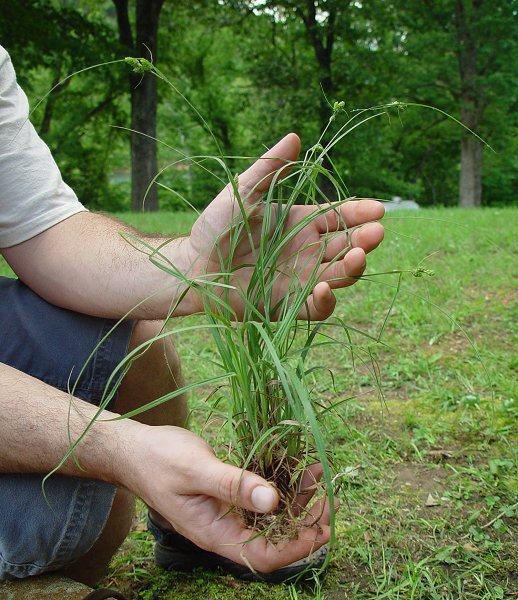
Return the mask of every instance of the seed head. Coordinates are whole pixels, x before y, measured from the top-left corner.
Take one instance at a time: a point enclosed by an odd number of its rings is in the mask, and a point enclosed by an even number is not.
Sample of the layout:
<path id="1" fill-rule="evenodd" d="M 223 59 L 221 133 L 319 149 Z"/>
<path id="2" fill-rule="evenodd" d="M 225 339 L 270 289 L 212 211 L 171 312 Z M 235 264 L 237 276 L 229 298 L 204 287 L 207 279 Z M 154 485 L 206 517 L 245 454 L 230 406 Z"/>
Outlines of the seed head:
<path id="1" fill-rule="evenodd" d="M 133 72 L 144 75 L 143 74 L 148 71 L 152 71 L 153 67 L 152 63 L 146 59 L 142 58 L 127 57 L 123 60 L 132 67 Z"/>
<path id="2" fill-rule="evenodd" d="M 433 270 L 422 268 L 424 267 L 417 267 L 411 274 L 415 277 L 422 277 L 423 275 L 427 275 L 431 277 L 435 275 L 435 273 Z"/>

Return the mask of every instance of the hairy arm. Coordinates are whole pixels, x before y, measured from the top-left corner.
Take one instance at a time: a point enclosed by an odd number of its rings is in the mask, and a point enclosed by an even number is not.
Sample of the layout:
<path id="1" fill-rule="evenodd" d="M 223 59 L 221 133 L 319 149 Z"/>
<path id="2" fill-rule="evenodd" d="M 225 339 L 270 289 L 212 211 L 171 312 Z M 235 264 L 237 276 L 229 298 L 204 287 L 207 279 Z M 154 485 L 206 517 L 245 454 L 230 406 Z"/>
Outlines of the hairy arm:
<path id="1" fill-rule="evenodd" d="M 21 244 L 2 250 L 4 257 L 21 280 L 50 303 L 76 311 L 107 318 L 120 318 L 131 311 L 131 318 L 159 319 L 166 316 L 171 306 L 179 296 L 183 288 L 180 282 L 151 263 L 147 255 L 133 247 L 120 233 L 136 234 L 131 228 L 105 215 L 86 212 L 80 212 Z M 184 250 L 186 237 L 168 241 L 161 252 L 185 274 L 190 270 Z M 187 298 L 174 314 L 179 315 L 195 311 Z M 158 238 L 147 238 L 148 243 L 156 248 L 168 240 Z M 141 233 L 137 237 L 146 238 Z"/>
<path id="2" fill-rule="evenodd" d="M 165 317 L 174 305 L 176 315 L 190 314 L 201 310 L 202 306 L 195 292 L 185 290 L 183 281 L 161 270 L 149 260 L 147 254 L 139 251 L 120 235 L 121 230 L 131 232 L 130 228 L 104 215 L 81 212 L 74 215 L 28 240 L 3 250 L 3 254 L 19 277 L 36 292 L 53 304 L 97 316 L 119 318 L 130 312 L 133 318 L 159 319 Z M 384 208 L 378 201 L 350 201 L 340 206 L 341 221 L 332 210 L 319 216 L 318 207 L 292 207 L 292 225 L 307 218 L 312 211 L 317 215 L 291 242 L 284 250 L 288 263 L 293 262 L 292 275 L 289 269 L 283 269 L 283 276 L 278 278 L 274 292 L 279 299 L 288 292 L 293 276 L 303 282 L 308 273 L 297 272 L 297 257 L 310 242 L 320 244 L 328 231 L 340 233 L 328 247 L 320 265 L 321 278 L 308 299 L 311 318 L 320 320 L 328 317 L 334 309 L 335 300 L 331 289 L 354 284 L 364 272 L 367 253 L 376 248 L 383 239 L 383 227 L 375 222 L 383 216 Z M 229 230 L 241 213 L 230 184 L 213 200 L 194 225 L 189 236 L 171 241 L 162 247 L 165 240 L 151 239 L 148 244 L 159 250 L 180 274 L 190 277 L 202 277 L 221 271 L 220 256 L 229 257 Z M 277 172 L 299 155 L 300 141 L 296 135 L 290 133 L 239 177 L 239 192 L 248 209 L 253 210 Z M 238 289 L 247 290 L 251 269 L 236 269 L 237 263 L 246 266 L 254 263 L 262 233 L 261 219 L 250 219 L 252 234 L 242 240 L 233 257 L 234 275 L 232 282 Z M 241 315 L 244 303 L 237 296 L 232 300 L 237 317 Z M 343 223 L 355 229 L 351 234 L 343 228 Z M 183 300 L 179 306 L 175 305 L 180 296 Z M 217 243 L 220 251 L 213 252 Z"/>
<path id="3" fill-rule="evenodd" d="M 71 405 L 69 395 L 7 365 L 0 363 L 0 411 L 2 415 L 0 422 L 0 438 L 2 442 L 2 451 L 0 455 L 0 473 L 24 473 L 34 472 L 47 473 L 57 466 L 69 448 L 68 430 L 73 441 L 81 435 L 97 410 L 94 406 L 76 398 Z M 59 472 L 66 475 L 83 476 L 119 483 L 116 474 L 120 470 L 140 424 L 130 420 L 117 422 L 96 422 L 79 446 L 76 455 L 81 468 L 70 458 Z M 106 411 L 106 416 L 116 416 Z"/>

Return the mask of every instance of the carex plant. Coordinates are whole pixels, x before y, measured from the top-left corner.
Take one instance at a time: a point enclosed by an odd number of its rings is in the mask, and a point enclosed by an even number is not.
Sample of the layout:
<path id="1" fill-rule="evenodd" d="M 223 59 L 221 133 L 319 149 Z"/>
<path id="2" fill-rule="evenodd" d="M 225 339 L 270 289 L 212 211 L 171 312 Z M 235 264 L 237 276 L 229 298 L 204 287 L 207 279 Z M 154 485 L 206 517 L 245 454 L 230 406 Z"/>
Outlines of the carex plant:
<path id="1" fill-rule="evenodd" d="M 274 542 L 296 536 L 298 518 L 303 516 L 299 507 L 292 508 L 302 475 L 311 462 L 321 462 L 323 466 L 323 485 L 333 505 L 334 483 L 321 422 L 331 411 L 312 391 L 313 372 L 328 365 L 316 366 L 309 361 L 312 348 L 321 344 L 345 343 L 331 337 L 322 323 L 313 323 L 309 317 L 308 298 L 323 275 L 322 266 L 328 243 L 347 229 L 338 209 L 348 199 L 345 187 L 322 166 L 326 151 L 319 143 L 309 150 L 303 160 L 287 164 L 275 174 L 267 192 L 259 197 L 255 189 L 242 192 L 237 178 L 233 177 L 222 159 L 216 159 L 227 173 L 229 190 L 234 199 L 235 213 L 227 230 L 215 240 L 210 264 L 217 265 L 216 272 L 207 272 L 192 279 L 181 273 L 169 262 L 161 251 L 133 239 L 135 246 L 149 254 L 150 260 L 198 295 L 205 319 L 215 345 L 218 366 L 227 379 L 211 395 L 211 419 L 222 419 L 227 457 L 234 464 L 258 473 L 276 486 L 282 499 L 276 515 L 259 516 L 243 512 L 243 519 Z M 329 212 L 334 212 L 334 229 L 301 246 L 293 241 L 315 219 L 325 219 Z M 322 176 L 331 178 L 339 201 L 328 205 L 320 190 L 319 181 Z M 291 208 L 302 204 L 314 207 L 299 220 L 293 219 Z M 330 267 L 346 253 L 347 247 L 326 265 Z M 235 258 L 244 254 L 250 256 L 250 262 L 245 264 Z M 248 271 L 246 278 L 239 278 L 241 268 Z M 236 314 L 234 306 L 240 306 L 240 315 Z M 283 295 L 278 294 L 281 279 Z"/>
<path id="2" fill-rule="evenodd" d="M 190 157 L 190 161 L 206 169 L 209 161 L 215 161 L 225 174 L 229 193 L 233 198 L 234 213 L 227 229 L 215 239 L 209 263 L 218 267 L 193 278 L 179 271 L 159 249 L 130 235 L 126 237 L 136 248 L 147 253 L 152 262 L 182 284 L 184 291 L 197 294 L 205 320 L 204 327 L 211 333 L 216 351 L 218 367 L 225 378 L 210 395 L 211 409 L 210 420 L 222 420 L 227 459 L 238 466 L 258 473 L 277 487 L 281 500 L 277 514 L 264 516 L 242 513 L 246 522 L 273 541 L 285 540 L 297 535 L 297 521 L 305 516 L 302 508 L 293 504 L 308 464 L 320 462 L 323 468 L 321 490 L 328 495 L 333 526 L 335 481 L 322 424 L 333 411 L 313 392 L 315 371 L 330 366 L 312 364 L 311 349 L 326 344 L 351 344 L 345 328 L 312 322 L 309 317 L 308 299 L 325 272 L 351 248 L 348 244 L 329 262 L 324 260 L 327 248 L 336 235 L 351 236 L 339 210 L 350 197 L 341 179 L 323 166 L 329 150 L 361 122 L 382 114 L 383 110 L 348 116 L 324 148 L 321 138 L 300 160 L 288 163 L 275 173 L 265 193 L 259 195 L 257 188 L 265 189 L 264 182 L 244 191 L 222 157 Z M 300 246 L 300 234 L 316 219 L 334 225 L 315 238 Z M 321 178 L 327 178 L 333 187 L 336 200 L 330 205 L 321 190 Z M 344 103 L 336 103 L 331 109 L 329 125 L 344 111 Z M 294 219 L 292 208 L 302 205 L 309 206 L 300 219 Z M 246 265 L 236 258 L 244 255 L 251 257 Z M 152 72 L 165 81 L 163 74 L 152 68 Z M 247 277 L 240 277 L 240 269 L 247 269 Z M 170 325 L 169 333 L 177 332 L 178 328 Z M 241 308 L 238 316 L 235 305 Z"/>

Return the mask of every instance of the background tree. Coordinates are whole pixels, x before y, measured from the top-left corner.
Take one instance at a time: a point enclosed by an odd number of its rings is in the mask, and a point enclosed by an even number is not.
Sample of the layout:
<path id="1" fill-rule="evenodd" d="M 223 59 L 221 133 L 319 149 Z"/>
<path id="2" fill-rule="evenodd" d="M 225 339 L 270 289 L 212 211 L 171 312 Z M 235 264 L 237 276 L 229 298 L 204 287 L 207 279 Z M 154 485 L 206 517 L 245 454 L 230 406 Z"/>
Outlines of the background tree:
<path id="1" fill-rule="evenodd" d="M 411 71 L 404 69 L 407 87 L 413 78 L 414 90 L 421 91 L 414 98 L 443 108 L 460 119 L 466 126 L 475 131 L 497 149 L 503 148 L 499 138 L 503 128 L 517 128 L 515 105 L 517 100 L 516 87 L 513 83 L 518 75 L 518 39 L 517 4 L 515 0 L 443 0 L 430 2 L 408 2 L 400 13 L 402 25 L 408 33 L 407 44 L 410 62 L 426 65 L 425 69 Z M 463 130 L 460 136 L 460 160 L 454 161 L 459 165 L 458 202 L 460 206 L 481 206 L 483 194 L 483 161 L 487 151 L 481 141 Z M 437 65 L 442 65 L 439 73 Z"/>
<path id="2" fill-rule="evenodd" d="M 376 105 L 393 99 L 390 90 L 390 71 L 385 67 L 394 61 L 397 36 L 385 28 L 378 27 L 361 3 L 330 0 L 292 0 L 283 3 L 271 0 L 256 7 L 248 21 L 262 21 L 264 27 L 249 38 L 254 40 L 247 53 L 247 68 L 262 100 L 261 109 L 274 115 L 274 127 L 281 122 L 284 128 L 279 135 L 294 127 L 307 140 L 316 140 L 327 125 L 332 112 L 332 106 L 335 101 L 345 101 L 348 110 Z M 379 122 L 355 131 L 347 141 L 333 150 L 333 161 L 354 193 L 384 197 L 395 194 L 412 195 L 413 185 L 401 180 L 402 171 L 389 149 L 395 134 L 387 131 L 386 124 Z M 231 6 L 244 12 L 254 6 L 253 2 L 231 2 Z M 332 190 L 326 188 L 327 195 L 332 197 Z M 335 127 L 331 127 L 329 135 L 333 134 Z M 373 11 L 379 21 L 378 11 Z M 323 165 L 330 169 L 330 162 Z"/>
<path id="3" fill-rule="evenodd" d="M 65 179 L 74 189 L 82 201 L 92 208 L 119 209 L 123 207 L 123 201 L 116 188 L 110 185 L 106 159 L 119 144 L 108 124 L 124 119 L 125 108 L 121 99 L 124 94 L 120 69 L 107 69 L 88 72 L 68 80 L 62 85 L 54 87 L 60 80 L 85 67 L 119 57 L 117 40 L 103 13 L 93 8 L 86 13 L 72 6 L 59 6 L 49 0 L 4 0 L 0 12 L 0 42 L 10 53 L 17 72 L 18 80 L 28 95 L 33 107 L 43 99 L 31 116 L 32 121 L 52 151 L 59 164 Z"/>
<path id="4" fill-rule="evenodd" d="M 151 73 L 138 74 L 132 73 L 129 77 L 131 101 L 131 180 L 132 184 L 131 199 L 132 210 L 158 211 L 158 193 L 156 184 L 150 185 L 158 170 L 156 142 L 157 80 Z M 129 15 L 128 0 L 113 0 L 116 9 L 120 43 L 127 48 L 130 56 L 143 57 L 155 62 L 157 59 L 159 19 L 164 0 L 135 0 L 135 34 L 133 34 Z"/>

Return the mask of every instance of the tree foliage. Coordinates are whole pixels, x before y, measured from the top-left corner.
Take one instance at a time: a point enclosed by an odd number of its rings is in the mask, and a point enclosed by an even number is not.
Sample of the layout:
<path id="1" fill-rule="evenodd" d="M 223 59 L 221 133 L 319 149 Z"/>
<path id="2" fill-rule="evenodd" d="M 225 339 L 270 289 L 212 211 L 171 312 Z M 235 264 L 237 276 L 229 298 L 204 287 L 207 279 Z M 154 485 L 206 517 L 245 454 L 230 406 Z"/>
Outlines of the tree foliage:
<path id="1" fill-rule="evenodd" d="M 125 204 L 109 182 L 110 171 L 105 167 L 116 140 L 109 124 L 124 118 L 126 107 L 123 101 L 122 73 L 121 69 L 107 69 L 102 72 L 92 71 L 69 79 L 61 85 L 56 85 L 71 74 L 88 66 L 118 58 L 120 53 L 112 30 L 107 24 L 104 14 L 91 10 L 88 15 L 75 7 L 46 0 L 4 0 L 0 16 L 0 42 L 10 52 L 20 83 L 29 96 L 33 110 L 31 118 L 40 134 L 52 150 L 68 183 L 72 185 L 83 202 L 95 208 L 120 208 Z"/>
<path id="2" fill-rule="evenodd" d="M 351 0 L 219 0 L 174 1 L 108 0 L 75 2 L 63 0 L 4 0 L 0 17 L 0 42 L 10 51 L 21 82 L 33 102 L 45 96 L 32 118 L 54 152 L 65 175 L 88 205 L 110 209 L 130 206 L 127 182 L 132 172 L 134 184 L 141 173 L 139 187 L 134 185 L 133 208 L 138 205 L 157 170 L 159 184 L 175 190 L 174 195 L 159 188 L 161 207 L 172 208 L 182 205 L 182 195 L 194 205 L 203 207 L 220 186 L 218 162 L 207 159 L 188 160 L 183 157 L 223 156 L 236 172 L 248 161 L 238 158 L 255 156 L 289 130 L 298 131 L 307 147 L 313 144 L 326 125 L 335 101 L 344 101 L 347 112 L 399 100 L 435 106 L 464 122 L 491 145 L 494 152 L 441 113 L 414 108 L 366 123 L 335 148 L 329 168 L 339 168 L 352 194 L 389 198 L 395 195 L 414 198 L 422 204 L 489 204 L 514 202 L 518 193 L 517 137 L 518 4 L 516 0 L 372 0 L 368 3 Z M 64 76 L 88 66 L 131 55 L 149 58 L 148 47 L 157 65 L 182 94 L 176 94 L 151 76 L 131 76 L 126 64 L 106 67 L 81 74 L 45 95 Z M 148 149 L 139 157 L 134 154 L 138 144 Z M 133 144 L 133 168 L 129 163 L 129 143 Z M 151 195 L 148 206 L 158 207 L 158 199 Z M 155 125 L 157 138 L 165 143 L 154 146 Z M 130 128 L 145 135 L 129 134 Z"/>

